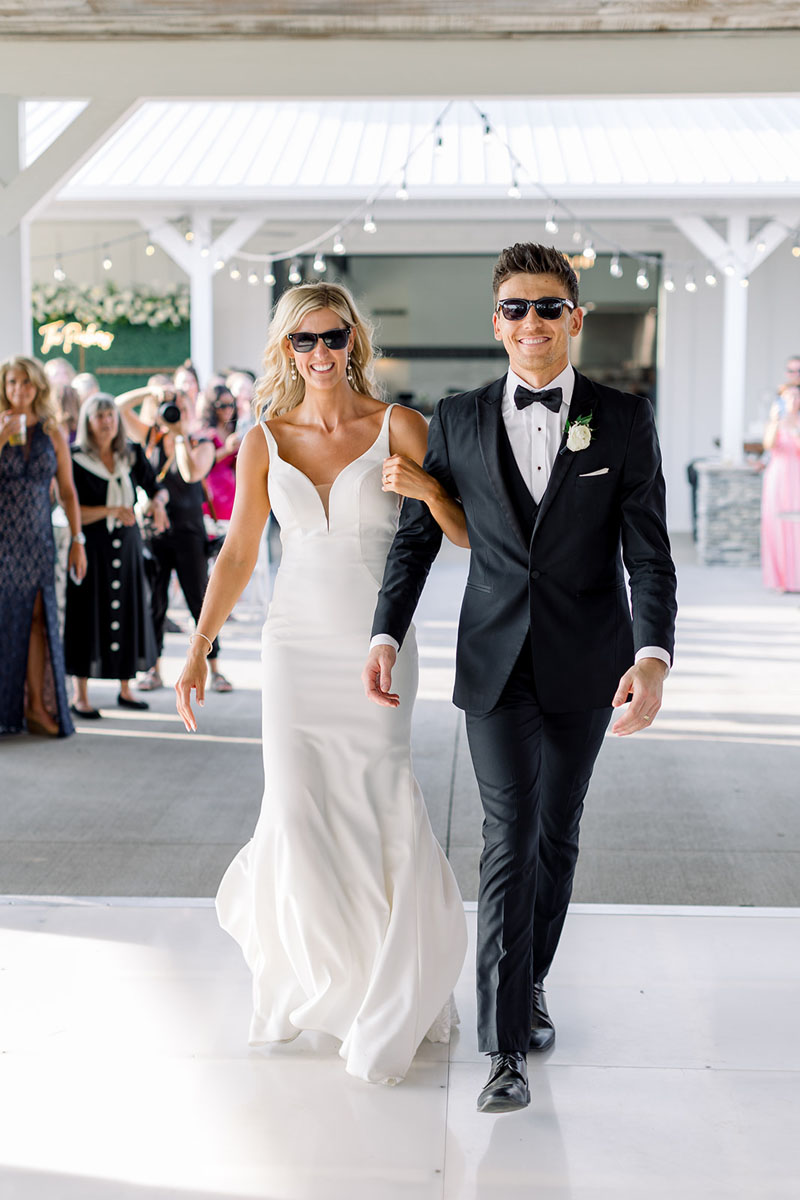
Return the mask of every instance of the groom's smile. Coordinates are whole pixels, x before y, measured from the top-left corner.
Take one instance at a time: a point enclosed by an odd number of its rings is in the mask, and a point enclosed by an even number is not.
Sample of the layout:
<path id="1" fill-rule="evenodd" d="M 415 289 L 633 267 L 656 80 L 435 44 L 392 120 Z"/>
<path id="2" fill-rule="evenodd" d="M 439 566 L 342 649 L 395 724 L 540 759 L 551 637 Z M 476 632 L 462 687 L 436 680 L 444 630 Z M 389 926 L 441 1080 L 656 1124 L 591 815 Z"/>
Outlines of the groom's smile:
<path id="1" fill-rule="evenodd" d="M 580 308 L 570 309 L 565 307 L 556 320 L 543 319 L 532 306 L 526 315 L 519 320 L 509 320 L 500 312 L 495 312 L 493 318 L 495 340 L 503 341 L 513 372 L 537 389 L 544 387 L 566 367 L 569 361 L 569 340 L 581 330 L 583 314 Z M 562 281 L 552 274 L 534 274 L 523 272 L 509 277 L 502 282 L 497 293 L 498 301 L 514 298 L 533 301 L 548 297 L 567 298 Z"/>

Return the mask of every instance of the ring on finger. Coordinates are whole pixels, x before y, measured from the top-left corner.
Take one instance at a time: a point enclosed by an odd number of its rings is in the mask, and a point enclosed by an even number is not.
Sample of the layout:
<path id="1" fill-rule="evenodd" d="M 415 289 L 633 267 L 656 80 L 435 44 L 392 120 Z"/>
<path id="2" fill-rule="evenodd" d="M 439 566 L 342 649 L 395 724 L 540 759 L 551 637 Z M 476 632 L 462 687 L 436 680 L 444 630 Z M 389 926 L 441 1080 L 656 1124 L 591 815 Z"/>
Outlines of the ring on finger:
<path id="1" fill-rule="evenodd" d="M 647 722 L 651 721 L 651 717 L 647 714 L 642 714 L 642 719 Z"/>

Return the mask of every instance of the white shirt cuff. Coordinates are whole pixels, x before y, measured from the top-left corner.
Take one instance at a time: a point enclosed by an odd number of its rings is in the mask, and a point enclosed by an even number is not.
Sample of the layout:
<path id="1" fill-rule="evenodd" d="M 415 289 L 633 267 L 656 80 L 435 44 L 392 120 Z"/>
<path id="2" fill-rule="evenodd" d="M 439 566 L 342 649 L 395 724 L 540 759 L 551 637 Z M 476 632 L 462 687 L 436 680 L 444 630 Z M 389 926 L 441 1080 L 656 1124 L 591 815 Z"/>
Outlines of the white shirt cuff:
<path id="1" fill-rule="evenodd" d="M 394 648 L 396 652 L 399 652 L 400 646 L 396 639 L 387 634 L 379 634 L 374 636 L 371 640 L 369 648 L 370 650 L 378 646 L 384 645 L 388 645 Z"/>
<path id="2" fill-rule="evenodd" d="M 669 653 L 660 647 L 654 646 L 645 646 L 636 652 L 635 657 L 636 664 L 643 658 L 656 658 L 664 662 L 667 668 L 667 672 L 665 676 L 669 674 L 671 661 Z"/>

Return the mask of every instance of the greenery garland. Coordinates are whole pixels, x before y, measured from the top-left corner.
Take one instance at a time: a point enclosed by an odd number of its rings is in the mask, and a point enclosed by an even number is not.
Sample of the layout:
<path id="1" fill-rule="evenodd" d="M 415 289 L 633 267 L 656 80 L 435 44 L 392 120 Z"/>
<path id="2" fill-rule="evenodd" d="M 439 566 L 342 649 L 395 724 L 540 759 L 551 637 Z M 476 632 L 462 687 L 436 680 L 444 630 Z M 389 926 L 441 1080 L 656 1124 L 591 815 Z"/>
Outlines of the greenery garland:
<path id="1" fill-rule="evenodd" d="M 165 326 L 179 327 L 190 318 L 189 287 L 178 283 L 158 292 L 143 286 L 132 286 L 119 290 L 112 282 L 105 285 L 81 286 L 69 282 L 34 285 L 32 293 L 32 311 L 35 322 L 39 324 L 72 318 L 84 324 L 94 323 L 101 326 L 112 326 L 116 324 L 145 325 L 154 328 Z"/>

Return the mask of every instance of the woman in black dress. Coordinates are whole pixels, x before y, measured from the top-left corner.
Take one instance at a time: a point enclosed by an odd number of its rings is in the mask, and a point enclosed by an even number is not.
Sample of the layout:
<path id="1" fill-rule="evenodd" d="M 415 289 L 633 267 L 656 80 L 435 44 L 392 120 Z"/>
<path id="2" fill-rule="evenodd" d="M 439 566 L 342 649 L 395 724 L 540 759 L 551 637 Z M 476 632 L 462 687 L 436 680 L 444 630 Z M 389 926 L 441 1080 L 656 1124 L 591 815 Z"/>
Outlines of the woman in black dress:
<path id="1" fill-rule="evenodd" d="M 119 706 L 146 710 L 148 704 L 132 697 L 129 680 L 136 672 L 149 669 L 156 661 L 157 652 L 145 579 L 141 538 L 134 511 L 137 486 L 150 497 L 149 512 L 156 530 L 166 529 L 165 496 L 141 447 L 127 442 L 113 397 L 100 393 L 83 402 L 75 442 L 72 449 L 73 471 L 80 504 L 88 562 L 87 574 L 80 586 L 68 581 L 65 632 L 65 665 L 74 678 L 73 714 L 95 720 L 101 715 L 88 701 L 88 677 L 120 679 Z"/>

